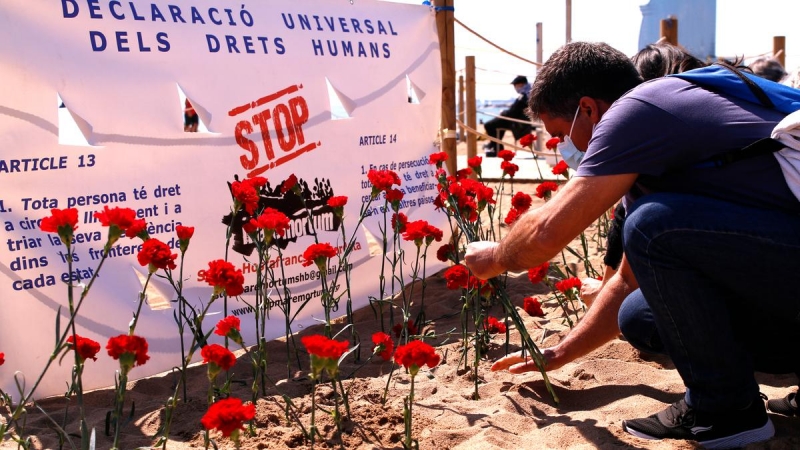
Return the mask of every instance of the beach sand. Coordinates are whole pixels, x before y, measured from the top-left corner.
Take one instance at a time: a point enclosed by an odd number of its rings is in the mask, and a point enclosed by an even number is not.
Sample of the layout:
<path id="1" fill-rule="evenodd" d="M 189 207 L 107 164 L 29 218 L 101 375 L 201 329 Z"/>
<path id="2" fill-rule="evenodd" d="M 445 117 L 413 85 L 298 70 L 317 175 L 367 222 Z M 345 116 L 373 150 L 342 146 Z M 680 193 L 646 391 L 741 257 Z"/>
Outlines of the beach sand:
<path id="1" fill-rule="evenodd" d="M 417 377 L 413 413 L 413 436 L 419 440 L 419 449 L 594 449 L 598 448 L 691 449 L 699 446 L 688 441 L 646 441 L 626 434 L 620 426 L 624 419 L 644 417 L 681 398 L 684 388 L 680 378 L 667 358 L 643 355 L 621 339 L 615 339 L 592 353 L 548 374 L 561 403 L 556 405 L 545 388 L 540 372 L 517 375 L 489 370 L 492 361 L 506 353 L 505 335 L 495 335 L 478 370 L 479 399 L 472 399 L 475 382 L 471 368 L 472 352 L 466 362 L 461 361 L 460 322 L 461 302 L 458 291 L 448 290 L 441 272 L 426 277 L 424 304 L 428 323 L 424 329 L 440 336 L 432 340 L 443 360 L 435 369 L 424 368 Z M 346 419 L 343 443 L 338 440 L 330 414 L 318 411 L 316 417 L 322 436 L 313 448 L 380 449 L 402 449 L 403 429 L 403 400 L 410 390 L 409 375 L 381 360 L 365 362 L 371 350 L 370 335 L 381 327 L 369 307 L 354 312 L 355 328 L 361 334 L 361 363 L 347 357 L 340 368 L 343 375 L 354 375 L 342 383 L 349 392 L 351 413 Z M 284 340 L 270 341 L 268 373 L 271 384 L 258 400 L 255 435 L 242 434 L 243 449 L 311 449 L 295 420 L 286 422 L 285 399 L 291 400 L 304 427 L 309 428 L 312 384 L 308 376 L 308 356 L 301 354 L 302 371 L 293 366 L 290 378 L 287 370 Z M 151 446 L 164 419 L 164 404 L 173 391 L 174 376 L 167 374 L 138 380 L 129 384 L 126 411 L 135 403 L 135 413 L 122 430 L 121 449 Z M 207 408 L 206 366 L 193 366 L 188 373 L 188 397 L 179 403 L 172 425 L 167 449 L 203 448 L 204 443 L 200 420 Z M 544 300 L 549 291 L 545 284 L 531 285 L 526 273 L 511 273 L 508 278 L 507 291 L 525 319 L 525 324 L 541 348 L 554 344 L 570 330 L 564 322 L 561 309 L 552 302 L 544 303 L 545 318 L 532 317 L 521 311 L 523 297 L 534 295 Z M 97 431 L 97 449 L 109 449 L 113 439 L 104 433 L 105 417 L 113 405 L 114 390 L 106 389 L 86 393 L 85 400 L 89 426 Z M 769 442 L 746 447 L 752 449 L 800 449 L 800 419 L 771 415 L 777 436 Z M 25 434 L 30 436 L 33 449 L 59 448 L 59 442 L 45 415 L 30 407 Z M 757 375 L 763 394 L 777 399 L 795 390 L 797 381 L 794 376 Z M 247 356 L 240 356 L 233 372 L 232 395 L 246 400 L 251 397 L 252 374 Z M 64 398 L 46 398 L 37 404 L 60 424 L 66 411 Z M 323 383 L 317 389 L 317 404 L 327 410 L 333 409 L 331 383 Z M 74 436 L 77 431 L 75 404 L 73 400 L 66 429 Z M 229 440 L 214 432 L 210 434 L 220 448 L 234 448 Z M 516 182 L 513 189 L 534 193 L 536 183 Z M 509 350 L 519 350 L 519 334 L 511 327 Z M 593 244 L 590 256 L 596 268 L 600 268 L 601 255 Z M 502 317 L 500 307 L 495 305 L 490 314 Z M 419 307 L 419 284 L 415 288 L 415 305 Z M 16 448 L 15 444 L 6 441 L 1 448 Z M 308 328 L 303 334 L 322 331 Z M 534 208 L 542 202 L 534 196 Z M 387 388 L 386 402 L 381 401 Z"/>

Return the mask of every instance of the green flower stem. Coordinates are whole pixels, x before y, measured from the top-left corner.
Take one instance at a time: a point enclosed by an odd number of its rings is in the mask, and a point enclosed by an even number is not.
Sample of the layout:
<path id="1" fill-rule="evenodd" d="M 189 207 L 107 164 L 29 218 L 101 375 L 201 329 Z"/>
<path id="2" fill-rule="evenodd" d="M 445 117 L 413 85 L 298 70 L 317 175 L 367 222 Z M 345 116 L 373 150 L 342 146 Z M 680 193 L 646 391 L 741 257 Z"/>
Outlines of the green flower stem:
<path id="1" fill-rule="evenodd" d="M 124 368 L 121 368 L 119 376 L 119 386 L 118 384 L 115 400 L 115 407 L 113 415 L 115 422 L 115 432 L 112 450 L 119 449 L 119 438 L 120 430 L 122 427 L 122 415 L 128 375 L 128 369 Z"/>

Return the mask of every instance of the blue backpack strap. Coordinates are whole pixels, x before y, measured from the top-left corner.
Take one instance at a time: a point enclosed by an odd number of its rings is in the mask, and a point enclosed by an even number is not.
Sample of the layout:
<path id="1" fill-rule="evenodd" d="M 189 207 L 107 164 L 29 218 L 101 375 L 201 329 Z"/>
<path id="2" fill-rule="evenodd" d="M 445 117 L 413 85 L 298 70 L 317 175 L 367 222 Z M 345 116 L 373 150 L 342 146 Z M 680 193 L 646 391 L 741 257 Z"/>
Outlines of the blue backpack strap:
<path id="1" fill-rule="evenodd" d="M 758 97 L 756 93 L 752 88 L 750 83 L 746 83 L 739 77 L 744 77 L 766 94 L 767 98 L 772 102 L 774 109 L 787 114 L 800 110 L 800 90 L 765 79 L 746 72 L 735 71 L 718 64 L 714 64 L 709 66 L 677 74 L 669 75 L 683 79 L 714 91 L 729 95 L 758 104 L 765 104 Z"/>

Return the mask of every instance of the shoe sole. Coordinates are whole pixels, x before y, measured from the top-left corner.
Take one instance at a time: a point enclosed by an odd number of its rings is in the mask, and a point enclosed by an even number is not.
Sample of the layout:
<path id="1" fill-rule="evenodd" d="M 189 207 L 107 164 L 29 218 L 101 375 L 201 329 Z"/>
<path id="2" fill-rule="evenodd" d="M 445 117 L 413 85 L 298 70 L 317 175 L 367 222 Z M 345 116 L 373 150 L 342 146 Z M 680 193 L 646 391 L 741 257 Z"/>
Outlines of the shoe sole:
<path id="1" fill-rule="evenodd" d="M 760 428 L 749 430 L 733 435 L 711 440 L 702 441 L 698 441 L 705 449 L 727 449 L 738 448 L 753 443 L 768 440 L 774 436 L 775 430 L 772 421 L 768 418 L 766 424 Z M 623 422 L 622 426 L 624 431 L 632 435 L 643 439 L 654 440 L 660 440 L 661 438 L 648 435 L 639 431 L 630 428 Z"/>

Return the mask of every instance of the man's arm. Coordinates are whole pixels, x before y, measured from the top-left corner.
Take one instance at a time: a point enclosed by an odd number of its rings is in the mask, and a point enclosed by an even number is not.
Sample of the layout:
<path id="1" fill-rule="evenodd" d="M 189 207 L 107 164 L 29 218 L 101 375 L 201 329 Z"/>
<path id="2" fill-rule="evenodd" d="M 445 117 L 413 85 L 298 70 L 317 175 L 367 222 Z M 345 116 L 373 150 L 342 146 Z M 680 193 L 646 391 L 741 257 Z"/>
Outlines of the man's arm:
<path id="1" fill-rule="evenodd" d="M 572 361 L 591 352 L 614 338 L 619 334 L 618 315 L 620 307 L 624 299 L 638 287 L 637 283 L 625 258 L 623 258 L 619 270 L 601 290 L 592 306 L 586 314 L 562 341 L 556 346 L 543 351 L 546 361 L 546 370 L 555 370 Z M 492 371 L 507 369 L 513 373 L 519 373 L 538 370 L 534 363 L 527 358 L 522 358 L 521 353 L 517 352 L 509 355 L 496 361 L 492 366 Z"/>
<path id="2" fill-rule="evenodd" d="M 476 277 L 486 279 L 496 276 L 508 270 L 526 270 L 550 260 L 598 217 L 618 201 L 631 188 L 638 174 L 622 174 L 618 175 L 587 177 L 575 177 L 565 184 L 555 196 L 541 207 L 523 214 L 508 234 L 500 243 L 478 242 L 470 244 L 467 248 L 465 262 Z"/>

